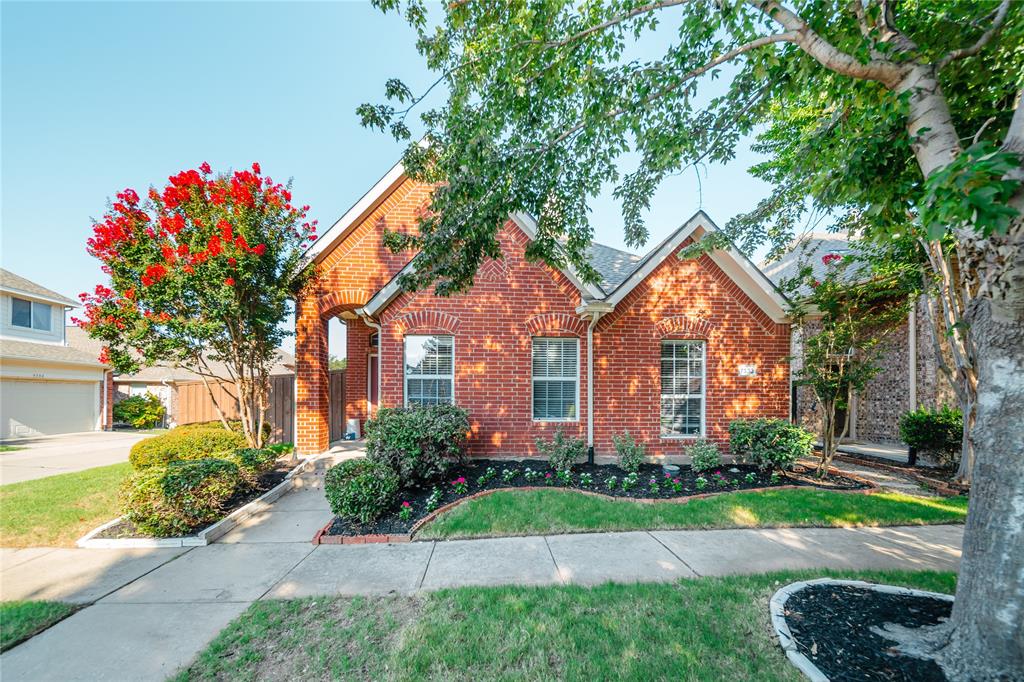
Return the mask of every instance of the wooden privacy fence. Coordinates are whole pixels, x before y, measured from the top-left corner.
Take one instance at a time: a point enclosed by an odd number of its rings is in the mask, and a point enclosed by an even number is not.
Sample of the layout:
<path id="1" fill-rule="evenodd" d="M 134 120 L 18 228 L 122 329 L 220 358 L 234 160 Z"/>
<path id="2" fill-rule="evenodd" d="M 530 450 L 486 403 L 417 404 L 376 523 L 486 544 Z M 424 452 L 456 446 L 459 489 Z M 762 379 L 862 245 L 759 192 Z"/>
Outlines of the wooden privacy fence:
<path id="1" fill-rule="evenodd" d="M 269 404 L 266 418 L 272 429 L 270 439 L 271 443 L 294 442 L 295 408 L 294 409 L 295 380 L 293 375 L 272 376 L 270 382 Z M 202 381 L 176 384 L 177 391 L 175 411 L 175 421 L 178 425 L 218 420 L 219 416 L 207 389 Z M 219 405 L 228 419 L 239 419 L 240 413 L 233 388 L 230 384 L 217 382 L 211 384 L 211 389 Z"/>

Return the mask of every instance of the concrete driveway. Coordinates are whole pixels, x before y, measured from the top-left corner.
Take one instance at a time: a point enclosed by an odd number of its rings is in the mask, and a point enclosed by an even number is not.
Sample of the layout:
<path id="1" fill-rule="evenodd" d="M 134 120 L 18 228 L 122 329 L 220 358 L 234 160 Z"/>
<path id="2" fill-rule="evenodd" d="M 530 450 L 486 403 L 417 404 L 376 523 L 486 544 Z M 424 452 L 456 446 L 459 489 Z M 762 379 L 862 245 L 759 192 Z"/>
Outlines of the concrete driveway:
<path id="1" fill-rule="evenodd" d="M 128 432 L 88 432 L 47 436 L 3 443 L 23 447 L 16 451 L 0 453 L 0 485 L 42 478 L 58 474 L 78 471 L 127 461 L 130 449 L 133 444 L 149 436 Z"/>

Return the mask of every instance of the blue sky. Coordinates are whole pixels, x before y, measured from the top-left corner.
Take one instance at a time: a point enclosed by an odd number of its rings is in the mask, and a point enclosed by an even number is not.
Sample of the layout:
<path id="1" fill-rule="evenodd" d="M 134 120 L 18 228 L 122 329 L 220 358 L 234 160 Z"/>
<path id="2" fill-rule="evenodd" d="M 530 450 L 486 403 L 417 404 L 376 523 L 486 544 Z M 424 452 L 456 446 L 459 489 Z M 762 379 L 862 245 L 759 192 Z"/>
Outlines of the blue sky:
<path id="1" fill-rule="evenodd" d="M 414 48 L 414 35 L 397 15 L 383 15 L 364 2 L 224 2 L 17 3 L 0 3 L 2 59 L 0 117 L 0 191 L 0 260 L 6 268 L 71 297 L 103 280 L 98 265 L 84 250 L 92 218 L 103 214 L 107 198 L 127 186 L 140 190 L 163 181 L 172 173 L 207 161 L 216 169 L 245 167 L 257 160 L 274 179 L 293 178 L 296 201 L 310 204 L 312 217 L 329 226 L 397 161 L 402 149 L 386 135 L 361 128 L 354 110 L 361 102 L 381 100 L 385 79 L 399 76 L 416 89 L 433 81 Z M 702 207 L 719 224 L 755 205 L 769 189 L 745 172 L 756 158 L 745 149 L 729 164 L 686 173 L 670 180 L 660 190 L 649 213 L 650 247 Z M 593 204 L 596 241 L 623 247 L 618 208 L 608 196 Z"/>

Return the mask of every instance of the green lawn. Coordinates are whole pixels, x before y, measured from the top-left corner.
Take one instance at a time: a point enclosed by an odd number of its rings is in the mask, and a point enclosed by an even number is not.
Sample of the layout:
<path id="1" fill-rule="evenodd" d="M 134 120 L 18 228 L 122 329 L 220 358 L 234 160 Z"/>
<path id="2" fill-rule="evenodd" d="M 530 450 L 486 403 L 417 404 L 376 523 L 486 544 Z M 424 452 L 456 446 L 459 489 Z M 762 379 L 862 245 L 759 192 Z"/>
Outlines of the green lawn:
<path id="1" fill-rule="evenodd" d="M 44 630 L 73 612 L 77 606 L 60 602 L 37 601 L 0 602 L 0 651 L 5 651 L 24 640 Z"/>
<path id="2" fill-rule="evenodd" d="M 0 486 L 0 547 L 48 546 L 72 546 L 77 539 L 93 528 L 118 516 L 120 512 L 117 499 L 120 482 L 131 471 L 128 462 L 79 472 L 58 475 L 36 480 Z"/>
<path id="3" fill-rule="evenodd" d="M 691 579 L 669 584 L 546 587 L 460 588 L 410 597 L 326 598 L 257 602 L 226 628 L 177 680 L 270 680 L 274 679 L 447 680 L 759 680 L 802 680 L 772 638 L 767 607 L 771 595 L 782 585 L 796 580 L 832 575 L 953 593 L 956 579 L 953 573 L 793 571 L 754 576 Z"/>
<path id="4" fill-rule="evenodd" d="M 853 494 L 806 488 L 731 493 L 679 503 L 646 504 L 623 500 L 613 500 L 578 494 L 570 490 L 504 491 L 464 503 L 429 523 L 417 535 L 418 539 L 525 535 L 572 532 L 653 529 L 820 526 L 868 526 L 913 525 L 963 522 L 967 512 L 967 498 L 920 497 L 893 493 Z"/>
<path id="5" fill-rule="evenodd" d="M 0 444 L 0 453 L 16 451 L 24 449 L 24 446 L 6 445 Z"/>

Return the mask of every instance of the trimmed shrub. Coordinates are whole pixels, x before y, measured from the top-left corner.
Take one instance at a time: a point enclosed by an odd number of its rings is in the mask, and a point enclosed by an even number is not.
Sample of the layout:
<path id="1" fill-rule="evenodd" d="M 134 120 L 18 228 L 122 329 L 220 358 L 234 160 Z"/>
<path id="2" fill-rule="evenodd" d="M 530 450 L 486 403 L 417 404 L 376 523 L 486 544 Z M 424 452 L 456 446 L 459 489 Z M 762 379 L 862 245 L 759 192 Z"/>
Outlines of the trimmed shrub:
<path id="1" fill-rule="evenodd" d="M 730 442 L 730 450 L 739 460 L 749 462 L 764 470 L 789 468 L 799 457 L 809 457 L 812 453 L 812 448 L 815 438 L 814 434 L 783 419 L 771 418 L 751 419 L 742 419 L 731 422 L 729 426 Z"/>
<path id="2" fill-rule="evenodd" d="M 223 423 L 217 420 L 202 422 L 195 422 L 178 426 L 175 428 L 185 431 L 208 429 L 224 429 Z M 240 420 L 228 420 L 229 430 L 239 434 L 243 434 L 242 423 Z M 263 432 L 264 438 L 269 437 L 272 431 L 272 426 L 268 423 L 264 423 L 263 428 Z"/>
<path id="3" fill-rule="evenodd" d="M 691 458 L 691 468 L 695 471 L 700 472 L 715 468 L 721 465 L 721 455 L 717 446 L 713 443 L 703 438 L 699 438 L 696 442 L 685 448 L 685 454 Z"/>
<path id="4" fill-rule="evenodd" d="M 245 438 L 241 434 L 220 428 L 207 428 L 203 429 L 177 427 L 167 433 L 140 441 L 133 446 L 128 459 L 134 469 L 141 469 L 146 467 L 164 465 L 175 460 L 192 460 L 230 452 L 247 445 Z"/>
<path id="5" fill-rule="evenodd" d="M 238 448 L 225 458 L 237 465 L 246 486 L 250 488 L 255 487 L 260 476 L 274 469 L 278 458 L 278 453 L 270 449 Z"/>
<path id="6" fill-rule="evenodd" d="M 200 526 L 216 522 L 223 514 L 223 505 L 237 490 L 241 479 L 240 471 L 234 463 L 222 459 L 206 458 L 186 461 L 175 461 L 163 466 L 153 466 L 134 473 L 122 483 L 121 494 L 122 511 L 126 519 L 144 533 L 159 537 L 185 534 Z"/>
<path id="7" fill-rule="evenodd" d="M 113 406 L 113 417 L 116 422 L 129 424 L 136 429 L 152 428 L 163 423 L 166 411 L 158 396 L 148 392 L 144 395 L 137 395 L 128 397 L 117 402 Z"/>
<path id="8" fill-rule="evenodd" d="M 566 437 L 563 430 L 559 427 L 551 441 L 545 441 L 539 438 L 535 440 L 539 453 L 546 458 L 553 469 L 558 472 L 570 472 L 574 464 L 584 457 L 586 450 L 586 445 L 582 439 Z"/>
<path id="9" fill-rule="evenodd" d="M 647 456 L 646 446 L 642 443 L 638 443 L 628 431 L 624 431 L 621 436 L 613 435 L 612 439 L 617 453 L 619 457 L 619 466 L 624 470 L 631 473 L 637 473 L 641 465 L 645 460 Z"/>
<path id="10" fill-rule="evenodd" d="M 324 484 L 326 496 L 333 513 L 344 519 L 362 524 L 367 524 L 376 519 L 394 504 L 399 486 L 399 477 L 390 466 L 384 463 L 367 459 L 352 459 L 340 463 L 328 470 Z"/>
<path id="11" fill-rule="evenodd" d="M 439 405 L 430 407 L 380 408 L 376 417 L 366 423 L 367 459 L 390 466 L 404 484 L 410 485 L 428 483 L 442 478 L 454 462 L 462 461 L 469 425 L 468 415 L 465 409 L 452 405 Z"/>
<path id="12" fill-rule="evenodd" d="M 960 409 L 944 406 L 938 410 L 933 411 L 923 408 L 903 414 L 899 421 L 900 438 L 910 447 L 921 453 L 933 455 L 943 466 L 950 466 L 957 463 L 961 457 L 962 441 L 963 419 Z"/>

